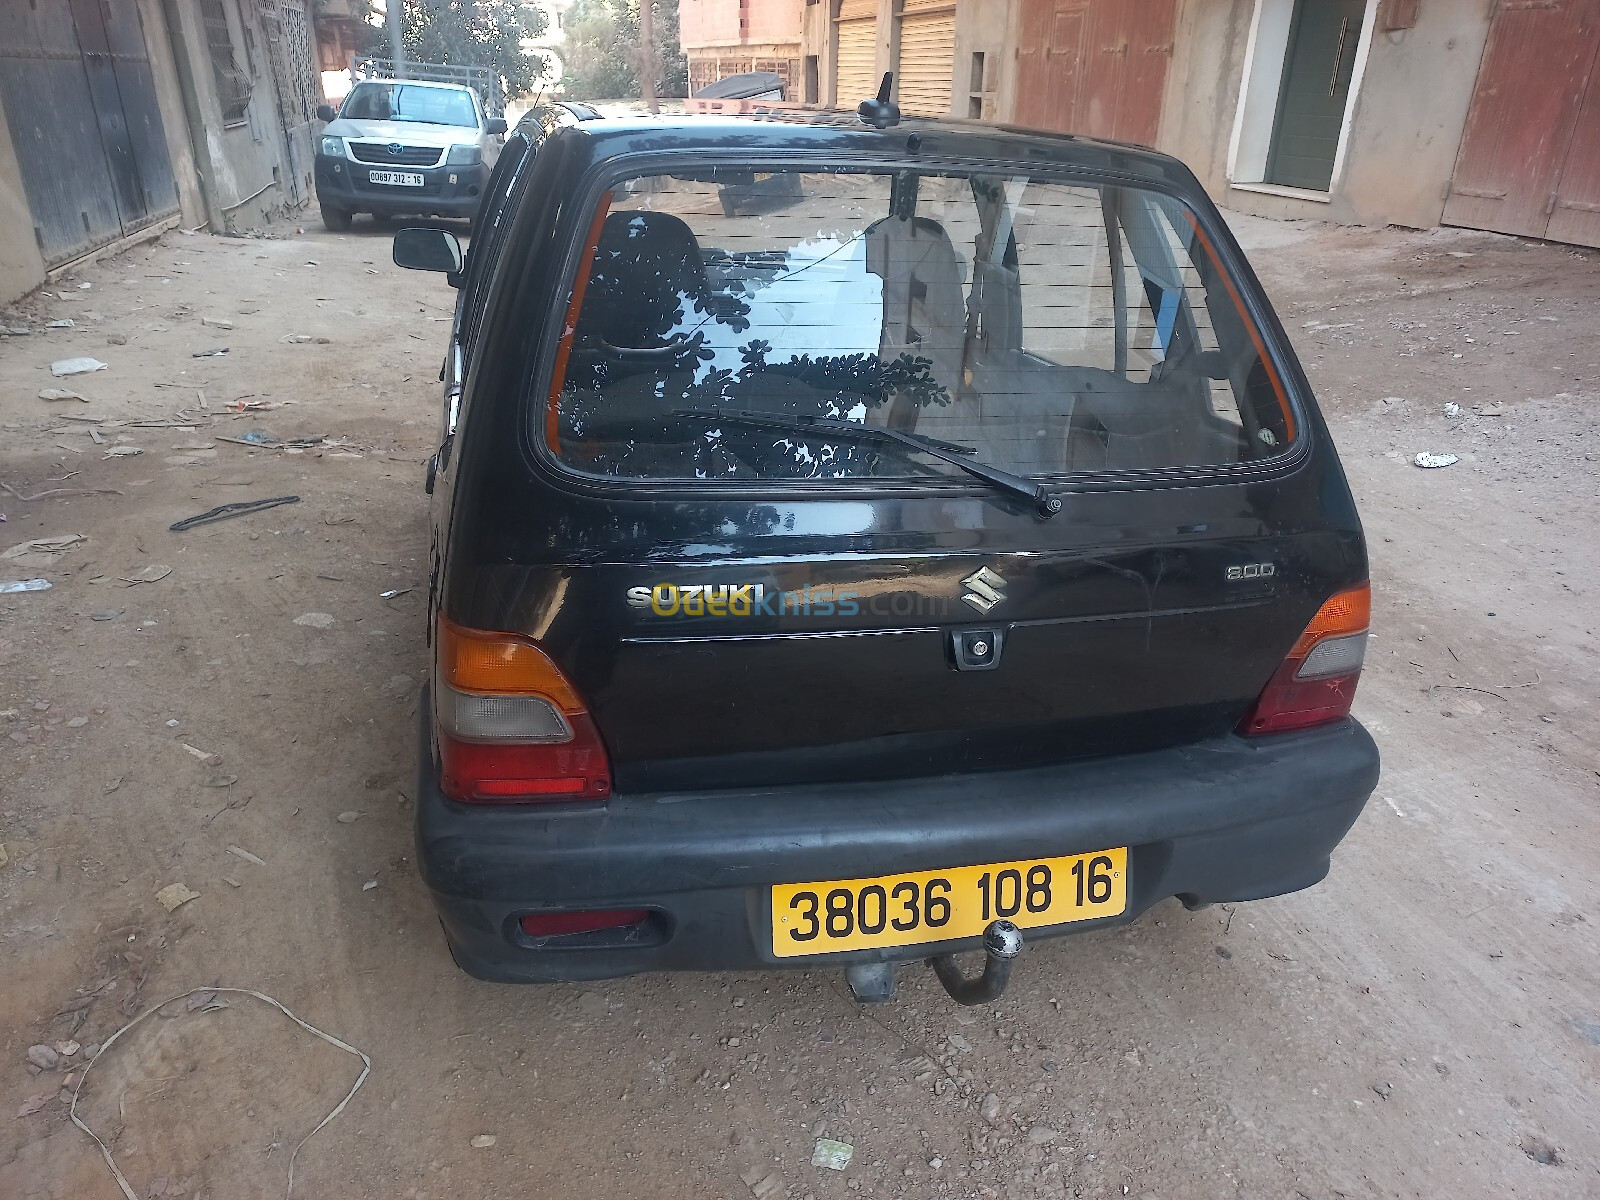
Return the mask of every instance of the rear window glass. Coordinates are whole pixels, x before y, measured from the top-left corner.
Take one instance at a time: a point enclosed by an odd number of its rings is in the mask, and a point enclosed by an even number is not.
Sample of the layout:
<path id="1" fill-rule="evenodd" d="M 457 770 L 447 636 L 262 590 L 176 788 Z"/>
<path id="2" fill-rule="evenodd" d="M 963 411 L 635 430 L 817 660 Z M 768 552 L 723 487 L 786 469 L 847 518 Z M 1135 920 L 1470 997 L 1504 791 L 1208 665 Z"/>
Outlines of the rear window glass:
<path id="1" fill-rule="evenodd" d="M 565 463 L 586 473 L 641 479 L 786 480 L 963 476 L 951 465 L 904 443 L 842 429 L 838 423 L 886 427 L 1019 475 L 1204 467 L 1273 457 L 1293 439 L 1293 419 L 1279 380 L 1190 211 L 1170 196 L 1133 187 L 1084 185 L 1006 175 L 855 171 L 766 173 L 718 168 L 627 180 L 605 195 L 577 271 L 553 384 L 538 432 Z"/>
<path id="2" fill-rule="evenodd" d="M 364 120 L 386 120 L 404 123 L 423 123 L 476 128 L 477 118 L 473 100 L 463 91 L 408 85 L 364 83 L 358 85 L 347 99 L 340 115 L 343 119 Z"/>

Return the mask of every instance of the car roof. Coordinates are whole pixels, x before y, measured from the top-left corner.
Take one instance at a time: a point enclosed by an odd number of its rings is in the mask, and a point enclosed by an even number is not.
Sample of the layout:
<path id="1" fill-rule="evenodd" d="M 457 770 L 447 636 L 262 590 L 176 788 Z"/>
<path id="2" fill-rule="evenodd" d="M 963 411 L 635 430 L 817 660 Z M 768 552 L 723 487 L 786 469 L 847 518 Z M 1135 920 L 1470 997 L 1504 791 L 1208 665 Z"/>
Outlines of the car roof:
<path id="1" fill-rule="evenodd" d="M 598 110 L 587 104 L 578 101 L 552 100 L 538 103 L 525 110 L 517 122 L 518 128 L 539 122 L 542 114 L 554 112 L 563 112 L 574 121 L 591 121 L 601 119 L 602 115 Z"/>
<path id="2" fill-rule="evenodd" d="M 1054 133 L 959 119 L 906 118 L 886 128 L 871 127 L 852 112 L 785 109 L 745 113 L 634 115 L 585 121 L 554 136 L 579 137 L 592 141 L 591 157 L 597 161 L 665 150 L 702 151 L 724 148 L 748 154 L 766 151 L 836 157 L 842 153 L 923 157 L 957 161 L 962 165 L 1037 163 L 1042 166 L 1114 170 L 1195 188 L 1195 178 L 1179 160 L 1146 147 L 1072 134 Z"/>
<path id="3" fill-rule="evenodd" d="M 367 78 L 358 80 L 355 87 L 365 84 L 399 85 L 446 90 L 453 90 L 473 93 L 474 89 L 467 85 L 455 83 L 405 78 Z"/>

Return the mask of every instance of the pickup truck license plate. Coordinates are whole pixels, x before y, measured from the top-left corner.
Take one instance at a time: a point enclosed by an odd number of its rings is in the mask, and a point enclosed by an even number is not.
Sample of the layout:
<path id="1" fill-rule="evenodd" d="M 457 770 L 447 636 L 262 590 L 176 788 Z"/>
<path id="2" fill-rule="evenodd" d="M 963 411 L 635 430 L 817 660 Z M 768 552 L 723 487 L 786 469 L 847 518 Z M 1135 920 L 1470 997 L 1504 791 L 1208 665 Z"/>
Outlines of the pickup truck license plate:
<path id="1" fill-rule="evenodd" d="M 424 183 L 424 176 L 418 173 L 371 170 L 369 174 L 369 182 L 377 184 L 412 186 L 421 187 Z"/>
<path id="2" fill-rule="evenodd" d="M 851 950 L 901 946 L 979 936 L 990 921 L 1003 917 L 1026 929 L 1119 915 L 1126 909 L 1127 848 L 1119 847 L 1079 855 L 964 867 L 875 878 L 775 885 L 771 888 L 773 953 L 777 957 L 804 956 Z"/>

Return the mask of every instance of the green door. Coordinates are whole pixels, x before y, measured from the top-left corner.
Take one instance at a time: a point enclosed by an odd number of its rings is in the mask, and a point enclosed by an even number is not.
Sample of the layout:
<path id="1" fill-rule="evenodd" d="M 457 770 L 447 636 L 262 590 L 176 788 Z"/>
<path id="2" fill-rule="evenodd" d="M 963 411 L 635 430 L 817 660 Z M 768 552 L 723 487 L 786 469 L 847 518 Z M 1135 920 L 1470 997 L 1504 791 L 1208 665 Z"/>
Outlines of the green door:
<path id="1" fill-rule="evenodd" d="M 1269 183 L 1320 191 L 1328 191 L 1362 28 L 1366 0 L 1297 0 L 1290 34 L 1266 176 Z"/>

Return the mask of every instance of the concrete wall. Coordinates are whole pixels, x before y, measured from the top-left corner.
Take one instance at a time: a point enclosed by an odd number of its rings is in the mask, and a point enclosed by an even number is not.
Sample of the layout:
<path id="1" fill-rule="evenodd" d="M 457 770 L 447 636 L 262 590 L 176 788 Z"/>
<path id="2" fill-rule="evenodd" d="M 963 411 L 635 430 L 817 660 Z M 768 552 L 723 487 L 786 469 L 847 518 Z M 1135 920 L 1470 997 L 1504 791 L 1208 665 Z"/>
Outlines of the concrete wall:
<path id="1" fill-rule="evenodd" d="M 17 161 L 5 112 L 0 104 L 0 230 L 6 231 L 0 238 L 0 304 L 8 303 L 43 283 L 45 279 L 45 266 L 33 233 L 34 221 L 22 186 L 20 165 Z"/>
<path id="2" fill-rule="evenodd" d="M 760 43 L 795 44 L 800 40 L 805 0 L 755 0 L 745 11 L 749 28 L 740 30 L 741 0 L 679 0 L 680 43 L 685 49 Z"/>
<path id="3" fill-rule="evenodd" d="M 1014 48 L 1020 12 L 1019 0 L 957 0 L 955 58 L 953 77 L 952 114 L 967 117 L 970 92 L 972 54 L 985 54 L 985 91 L 981 93 L 983 111 L 981 115 L 985 120 L 1009 121 L 1014 111 L 1016 77 Z"/>
<path id="4" fill-rule="evenodd" d="M 256 7 L 223 0 L 233 34 L 236 63 L 251 74 L 252 90 L 245 122 L 225 127 L 200 12 L 196 0 L 167 0 L 165 8 L 174 37 L 174 45 L 188 60 L 187 76 L 193 91 L 189 106 L 197 167 L 209 189 L 214 233 L 255 226 L 286 205 L 280 179 L 288 171 L 285 143 L 266 46 Z M 214 217 L 220 211 L 222 228 Z"/>
<path id="5" fill-rule="evenodd" d="M 172 168 L 178 189 L 180 208 L 184 225 L 190 227 L 205 223 L 208 217 L 200 187 L 189 134 L 188 121 L 173 51 L 173 44 L 160 0 L 139 0 L 139 9 L 150 59 L 155 91 Z"/>
<path id="6" fill-rule="evenodd" d="M 1289 0 L 1181 0 L 1157 146 L 1186 162 L 1218 203 L 1262 216 L 1429 227 L 1439 222 L 1489 28 L 1491 0 L 1424 0 L 1412 29 L 1384 33 L 1374 19 L 1348 114 L 1345 145 L 1324 203 L 1291 190 L 1254 187 L 1250 161 L 1264 157 L 1258 120 L 1237 121 L 1251 65 L 1250 89 L 1267 89 L 1250 97 L 1251 113 L 1270 121 L 1282 59 L 1266 58 L 1259 44 L 1255 60 L 1246 62 L 1258 2 L 1268 6 L 1256 30 L 1258 44 L 1271 41 L 1273 9 L 1287 9 Z"/>
<path id="7" fill-rule="evenodd" d="M 738 0 L 680 0 L 679 13 L 680 44 L 686 50 L 739 41 Z"/>
<path id="8" fill-rule="evenodd" d="M 1343 179 L 1336 182 L 1333 220 L 1429 227 L 1440 221 L 1490 25 L 1491 0 L 1424 1 L 1420 6 L 1417 24 L 1410 30 L 1375 34 L 1352 121 L 1350 149 Z"/>
<path id="9" fill-rule="evenodd" d="M 1213 197 L 1221 201 L 1227 190 L 1228 147 L 1240 93 L 1240 84 L 1254 0 L 1180 0 L 1174 29 L 1174 53 L 1169 67 L 1156 147 L 1179 158 L 1190 167 Z"/>
<path id="10" fill-rule="evenodd" d="M 817 61 L 817 95 L 811 100 L 820 106 L 830 104 L 834 74 L 834 51 L 831 35 L 831 2 L 803 6 L 800 51 L 803 70 L 806 57 L 815 57 Z"/>
<path id="11" fill-rule="evenodd" d="M 766 2 L 753 4 L 747 9 L 748 29 L 744 36 L 749 42 L 774 42 L 784 44 L 794 44 L 799 41 L 803 22 L 804 0 L 766 0 Z"/>

